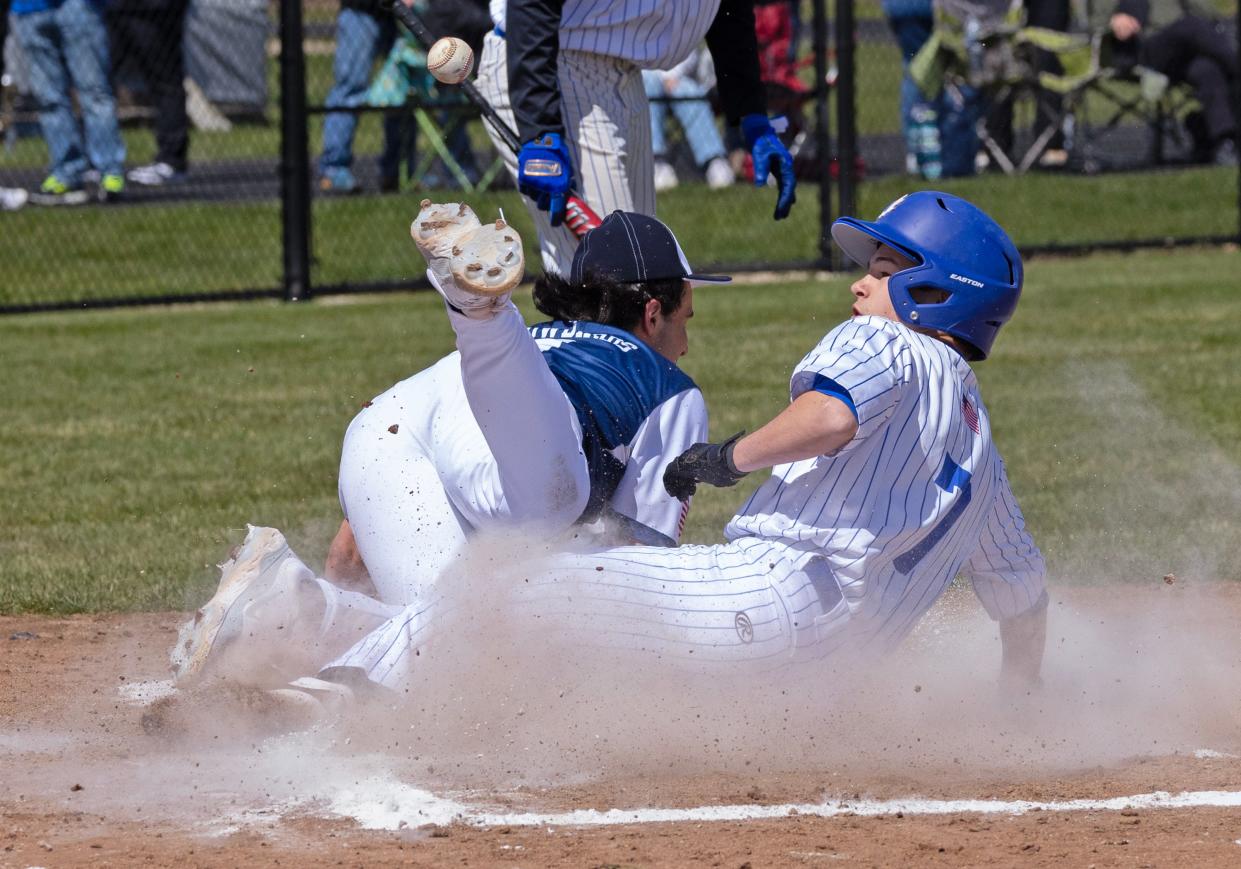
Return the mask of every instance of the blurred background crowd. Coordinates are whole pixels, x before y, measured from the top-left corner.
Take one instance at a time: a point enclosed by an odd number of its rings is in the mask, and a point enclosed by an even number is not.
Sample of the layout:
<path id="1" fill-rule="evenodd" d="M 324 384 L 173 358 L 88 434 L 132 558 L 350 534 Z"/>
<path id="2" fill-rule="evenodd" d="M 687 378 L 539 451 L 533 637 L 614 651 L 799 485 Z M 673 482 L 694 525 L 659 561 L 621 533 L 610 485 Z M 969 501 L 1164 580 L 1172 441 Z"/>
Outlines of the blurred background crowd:
<path id="1" fill-rule="evenodd" d="M 869 179 L 905 175 L 930 182 L 985 173 L 1086 175 L 1160 167 L 1237 166 L 1239 79 L 1235 0 L 976 0 L 839 0 L 855 4 L 857 157 L 849 171 Z M 30 213 L 41 206 L 255 202 L 279 196 L 279 7 L 264 0 L 0 0 L 3 75 L 0 96 L 0 209 Z M 424 52 L 376 0 L 305 0 L 302 7 L 313 190 L 318 197 L 382 196 L 436 189 L 483 191 L 510 186 L 471 106 L 451 87 L 439 85 L 427 74 Z M 658 191 L 695 185 L 721 191 L 754 177 L 738 132 L 721 123 L 710 56 L 701 50 L 673 69 L 645 71 Z M 827 77 L 816 82 L 811 0 L 758 0 L 754 18 L 769 106 L 788 120 L 783 135 L 801 177 L 814 182 L 836 153 L 836 142 L 815 134 L 815 100 L 833 100 L 838 74 L 834 50 L 826 60 Z M 478 48 L 492 25 L 486 1 L 416 0 L 414 7 L 435 34 L 460 36 Z"/>

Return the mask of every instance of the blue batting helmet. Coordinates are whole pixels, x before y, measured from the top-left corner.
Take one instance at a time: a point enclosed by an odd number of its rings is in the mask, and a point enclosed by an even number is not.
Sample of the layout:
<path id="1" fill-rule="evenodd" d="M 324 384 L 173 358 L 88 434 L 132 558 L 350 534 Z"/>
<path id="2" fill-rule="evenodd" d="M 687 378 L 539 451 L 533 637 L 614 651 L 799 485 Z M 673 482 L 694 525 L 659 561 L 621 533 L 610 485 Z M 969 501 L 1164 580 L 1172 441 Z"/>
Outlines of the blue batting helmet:
<path id="1" fill-rule="evenodd" d="M 930 190 L 908 194 L 889 205 L 873 223 L 843 216 L 832 224 L 832 238 L 851 259 L 866 267 L 879 244 L 886 244 L 913 259 L 917 265 L 892 275 L 888 285 L 892 304 L 899 318 L 909 326 L 939 330 L 967 342 L 976 350 L 978 359 L 985 359 L 1001 326 L 1013 316 L 1022 287 L 1023 269 L 1019 251 L 1004 230 L 984 212 L 960 197 Z M 947 298 L 937 301 L 917 301 L 911 291 L 926 287 L 947 293 Z"/>

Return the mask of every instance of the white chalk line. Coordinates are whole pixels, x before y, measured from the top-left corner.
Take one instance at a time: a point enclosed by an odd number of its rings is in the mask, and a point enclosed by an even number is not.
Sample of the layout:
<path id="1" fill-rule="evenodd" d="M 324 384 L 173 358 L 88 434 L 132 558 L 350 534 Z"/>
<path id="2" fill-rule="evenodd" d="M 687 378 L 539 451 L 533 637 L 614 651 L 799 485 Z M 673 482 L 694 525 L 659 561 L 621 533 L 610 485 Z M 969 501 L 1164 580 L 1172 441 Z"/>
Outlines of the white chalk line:
<path id="1" fill-rule="evenodd" d="M 1032 812 L 1119 811 L 1130 809 L 1219 808 L 1241 808 L 1241 791 L 1156 792 L 1103 799 L 1081 799 L 1062 801 L 940 800 L 912 797 L 889 800 L 828 800 L 818 803 L 707 806 L 694 808 L 586 809 L 555 813 L 497 812 L 440 797 L 385 775 L 358 778 L 353 789 L 311 788 L 320 791 L 252 816 L 235 815 L 232 819 L 245 827 L 298 808 L 327 806 L 331 814 L 354 819 L 362 828 L 392 830 L 430 825 L 464 823 L 481 827 L 509 826 L 566 827 L 606 826 L 630 824 L 759 820 L 802 815 L 827 818 L 845 816 L 982 814 L 1020 815 Z M 130 704 L 144 706 L 176 691 L 170 680 L 155 680 L 124 685 L 117 691 Z M 1237 758 L 1236 754 L 1203 748 L 1192 752 L 1196 759 Z"/>
<path id="2" fill-rule="evenodd" d="M 658 808 L 595 810 L 585 809 L 554 813 L 507 813 L 490 811 L 438 797 L 430 792 L 384 778 L 376 778 L 359 782 L 357 788 L 340 792 L 330 802 L 331 813 L 352 819 L 366 829 L 391 829 L 460 823 L 483 827 L 516 826 L 551 827 L 583 827 L 659 823 L 712 822 L 774 819 L 800 815 L 828 818 L 843 816 L 985 814 L 1020 815 L 1037 811 L 1070 812 L 1219 807 L 1241 808 L 1241 791 L 1156 792 L 1103 799 L 1080 799 L 1060 801 L 988 800 L 979 799 L 941 800 L 910 797 L 890 800 L 830 800 L 822 802 L 773 805 L 729 805 L 688 808 Z"/>

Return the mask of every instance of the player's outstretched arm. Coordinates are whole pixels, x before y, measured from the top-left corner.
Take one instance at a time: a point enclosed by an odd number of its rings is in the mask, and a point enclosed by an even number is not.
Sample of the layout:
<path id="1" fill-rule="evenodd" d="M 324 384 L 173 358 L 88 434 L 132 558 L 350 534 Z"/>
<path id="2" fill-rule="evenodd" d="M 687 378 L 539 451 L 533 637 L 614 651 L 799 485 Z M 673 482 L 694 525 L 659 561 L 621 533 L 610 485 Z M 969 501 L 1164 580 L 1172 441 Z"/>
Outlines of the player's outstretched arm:
<path id="1" fill-rule="evenodd" d="M 817 391 L 808 391 L 799 396 L 777 416 L 754 433 L 744 437 L 735 436 L 720 444 L 696 444 L 668 465 L 664 478 L 665 488 L 675 497 L 684 499 L 693 494 L 699 481 L 718 486 L 731 486 L 748 472 L 780 464 L 833 454 L 851 441 L 857 432 L 857 421 L 849 407 L 841 400 Z"/>
<path id="2" fill-rule="evenodd" d="M 815 391 L 809 391 L 800 395 L 770 422 L 738 442 L 733 452 L 733 460 L 739 470 L 747 472 L 780 464 L 834 454 L 852 440 L 858 429 L 857 419 L 847 405 L 837 398 Z"/>
<path id="3" fill-rule="evenodd" d="M 1045 591 L 1038 603 L 1033 607 L 1020 615 L 999 621 L 1002 646 L 1002 660 L 1000 680 L 1003 687 L 1019 690 L 1039 685 L 1045 646 L 1048 597 Z"/>

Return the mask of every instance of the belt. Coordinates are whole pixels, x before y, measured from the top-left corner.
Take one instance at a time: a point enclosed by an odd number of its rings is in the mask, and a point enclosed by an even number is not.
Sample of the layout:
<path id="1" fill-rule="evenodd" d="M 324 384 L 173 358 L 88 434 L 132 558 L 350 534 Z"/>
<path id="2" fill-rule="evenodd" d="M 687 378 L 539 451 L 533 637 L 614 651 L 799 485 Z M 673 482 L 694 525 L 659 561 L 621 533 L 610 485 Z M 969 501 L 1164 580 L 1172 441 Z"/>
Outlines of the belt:
<path id="1" fill-rule="evenodd" d="M 502 39 L 506 39 L 506 31 L 498 24 L 494 26 L 493 31 L 495 35 Z"/>

